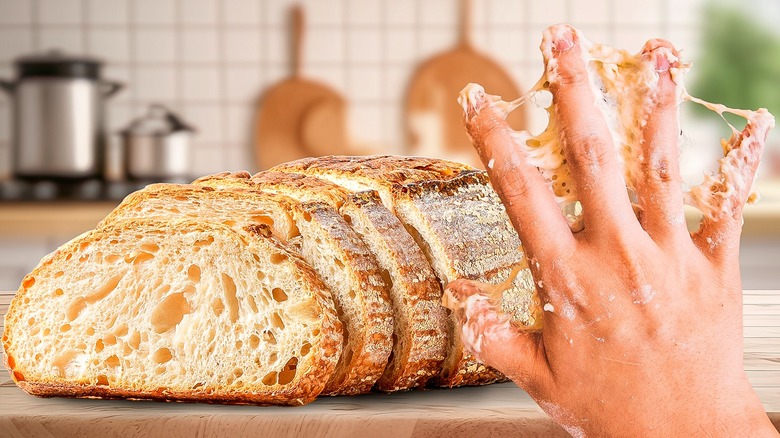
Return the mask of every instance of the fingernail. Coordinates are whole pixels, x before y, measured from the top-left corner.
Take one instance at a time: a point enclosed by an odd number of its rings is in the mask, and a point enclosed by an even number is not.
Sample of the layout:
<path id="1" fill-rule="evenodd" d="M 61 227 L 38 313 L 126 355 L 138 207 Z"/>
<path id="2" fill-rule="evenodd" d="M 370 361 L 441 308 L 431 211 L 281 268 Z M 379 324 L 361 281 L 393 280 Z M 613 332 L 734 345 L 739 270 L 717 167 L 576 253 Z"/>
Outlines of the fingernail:
<path id="1" fill-rule="evenodd" d="M 572 48 L 574 44 L 573 41 L 573 36 L 570 31 L 566 31 L 559 35 L 554 42 L 553 46 L 553 50 L 558 53 L 564 52 Z"/>

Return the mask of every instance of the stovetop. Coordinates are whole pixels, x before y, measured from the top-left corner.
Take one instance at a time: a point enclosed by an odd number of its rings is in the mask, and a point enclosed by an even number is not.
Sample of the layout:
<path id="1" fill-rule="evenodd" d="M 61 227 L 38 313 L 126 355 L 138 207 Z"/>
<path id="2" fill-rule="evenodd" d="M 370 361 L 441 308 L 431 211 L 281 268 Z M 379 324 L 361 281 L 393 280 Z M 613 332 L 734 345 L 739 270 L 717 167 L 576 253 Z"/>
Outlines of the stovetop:
<path id="1" fill-rule="evenodd" d="M 144 187 L 149 184 L 160 182 L 173 183 L 189 183 L 193 179 L 185 178 L 175 179 L 157 180 L 109 181 L 94 179 L 77 181 L 57 180 L 20 180 L 20 179 L 0 181 L 0 203 L 16 203 L 23 202 L 28 203 L 62 201 L 94 202 L 107 201 L 120 201 L 129 194 Z"/>

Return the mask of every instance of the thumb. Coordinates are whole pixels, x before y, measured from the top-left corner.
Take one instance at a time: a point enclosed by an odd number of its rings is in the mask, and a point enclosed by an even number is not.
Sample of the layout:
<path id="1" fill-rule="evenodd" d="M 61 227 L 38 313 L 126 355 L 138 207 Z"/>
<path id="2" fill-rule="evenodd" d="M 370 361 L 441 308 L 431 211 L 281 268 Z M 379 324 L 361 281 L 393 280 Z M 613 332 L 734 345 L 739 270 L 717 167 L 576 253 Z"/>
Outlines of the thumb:
<path id="1" fill-rule="evenodd" d="M 460 337 L 465 348 L 480 361 L 500 371 L 525 389 L 534 381 L 540 377 L 539 373 L 546 369 L 546 361 L 540 333 L 523 330 L 513 324 L 510 316 L 500 311 L 497 302 L 494 298 L 496 285 L 486 284 L 464 279 L 459 279 L 447 284 L 443 297 L 443 305 L 452 310 L 457 320 Z"/>

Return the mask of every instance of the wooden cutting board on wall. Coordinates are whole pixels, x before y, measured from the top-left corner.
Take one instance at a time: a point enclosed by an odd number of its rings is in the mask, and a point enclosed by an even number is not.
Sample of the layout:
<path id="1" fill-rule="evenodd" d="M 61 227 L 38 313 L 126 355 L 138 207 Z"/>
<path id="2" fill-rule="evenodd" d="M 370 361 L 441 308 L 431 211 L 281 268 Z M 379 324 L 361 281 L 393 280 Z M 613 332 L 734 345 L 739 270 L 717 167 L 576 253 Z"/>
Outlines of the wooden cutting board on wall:
<path id="1" fill-rule="evenodd" d="M 255 124 L 255 160 L 259 170 L 264 170 L 277 164 L 305 157 L 347 153 L 348 147 L 346 116 L 347 109 L 345 99 L 333 89 L 319 82 L 305 78 L 302 74 L 302 62 L 304 27 L 304 14 L 301 6 L 296 6 L 292 8 L 291 69 L 291 76 L 276 84 L 266 91 L 260 101 Z"/>
<path id="2" fill-rule="evenodd" d="M 404 116 L 407 150 L 408 154 L 440 157 L 468 163 L 477 167 L 483 167 L 465 132 L 462 119 L 462 108 L 457 102 L 458 94 L 468 82 L 480 83 L 488 93 L 501 96 L 508 101 L 519 97 L 520 93 L 517 86 L 507 71 L 489 57 L 475 49 L 471 41 L 470 17 L 471 11 L 471 0 L 461 0 L 460 8 L 459 41 L 455 47 L 422 63 L 413 76 L 407 91 Z M 526 129 L 526 118 L 522 107 L 509 114 L 508 121 L 514 129 Z"/>

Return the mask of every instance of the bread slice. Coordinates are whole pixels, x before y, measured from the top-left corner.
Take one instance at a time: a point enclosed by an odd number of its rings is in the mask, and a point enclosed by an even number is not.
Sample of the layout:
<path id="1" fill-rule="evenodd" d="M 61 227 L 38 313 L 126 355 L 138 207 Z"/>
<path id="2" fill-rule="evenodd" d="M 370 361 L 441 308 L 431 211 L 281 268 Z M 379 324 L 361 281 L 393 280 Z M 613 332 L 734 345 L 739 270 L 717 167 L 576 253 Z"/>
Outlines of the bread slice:
<path id="1" fill-rule="evenodd" d="M 327 157 L 321 160 L 307 159 L 275 166 L 274 171 L 299 173 L 318 176 L 348 188 L 373 189 L 380 193 L 384 202 L 398 217 L 426 255 L 442 286 L 460 277 L 491 283 L 504 281 L 515 266 L 523 266 L 525 262 L 519 239 L 497 195 L 490 186 L 486 173 L 468 169 L 463 165 L 450 166 L 449 162 L 426 158 L 381 156 L 377 157 Z M 500 373 L 478 362 L 464 350 L 455 321 L 450 319 L 451 346 L 440 377 L 433 383 L 443 386 L 452 386 L 485 384 L 506 379 Z M 541 310 L 529 269 L 524 269 L 505 293 L 501 305 L 521 323 L 533 330 L 541 321 Z"/>
<path id="2" fill-rule="evenodd" d="M 392 350 L 393 315 L 381 272 L 374 257 L 357 234 L 330 205 L 318 201 L 299 202 L 284 196 L 260 191 L 246 173 L 227 173 L 201 178 L 193 184 L 218 190 L 214 195 L 208 210 L 221 210 L 223 216 L 230 217 L 230 211 L 234 208 L 244 208 L 240 205 L 232 206 L 226 204 L 228 198 L 220 195 L 243 189 L 246 199 L 289 200 L 277 205 L 292 218 L 299 235 L 288 240 L 289 244 L 295 246 L 301 255 L 314 269 L 333 293 L 333 297 L 345 327 L 344 353 L 335 372 L 322 394 L 333 395 L 358 394 L 368 392 L 383 373 Z M 177 208 L 186 210 L 186 205 Z"/>
<path id="3" fill-rule="evenodd" d="M 434 274 L 423 253 L 398 219 L 382 204 L 375 190 L 354 194 L 334 184 L 318 178 L 297 174 L 266 171 L 255 175 L 250 179 L 259 188 L 303 200 L 317 200 L 331 204 L 357 233 L 375 256 L 382 272 L 392 304 L 395 319 L 393 351 L 386 369 L 374 387 L 382 391 L 391 392 L 421 387 L 440 372 L 448 348 L 447 329 L 447 311 L 441 304 L 442 291 Z"/>
<path id="4" fill-rule="evenodd" d="M 72 240 L 45 258 L 24 279 L 8 311 L 3 342 L 13 380 L 25 391 L 40 396 L 127 398 L 235 403 L 299 405 L 312 401 L 319 394 L 334 371 L 341 350 L 342 328 L 326 287 L 308 265 L 277 245 L 266 227 L 249 228 L 243 235 L 225 225 L 197 220 L 122 219 Z"/>

